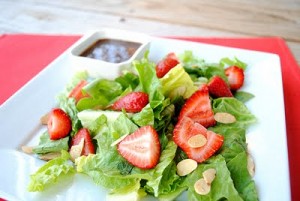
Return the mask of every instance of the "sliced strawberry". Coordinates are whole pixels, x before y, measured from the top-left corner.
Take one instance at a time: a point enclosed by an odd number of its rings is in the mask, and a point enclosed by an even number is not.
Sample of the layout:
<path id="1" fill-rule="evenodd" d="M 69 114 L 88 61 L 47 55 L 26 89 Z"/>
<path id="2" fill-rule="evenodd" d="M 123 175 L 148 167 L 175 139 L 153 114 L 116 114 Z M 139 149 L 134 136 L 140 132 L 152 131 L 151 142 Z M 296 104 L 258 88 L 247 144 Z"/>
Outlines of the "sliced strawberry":
<path id="1" fill-rule="evenodd" d="M 86 128 L 81 128 L 74 136 L 72 139 L 71 144 L 71 146 L 76 145 L 78 145 L 80 143 L 81 139 L 84 139 L 84 144 L 83 149 L 81 155 L 85 155 L 86 156 L 90 154 L 95 154 L 95 148 L 93 143 L 92 140 L 89 130 Z"/>
<path id="2" fill-rule="evenodd" d="M 236 66 L 231 66 L 225 69 L 225 73 L 228 78 L 229 83 L 231 91 L 232 90 L 237 90 L 243 86 L 244 80 L 244 70 Z"/>
<path id="3" fill-rule="evenodd" d="M 90 96 L 87 94 L 83 94 L 82 89 L 82 88 L 88 84 L 89 83 L 85 80 L 80 81 L 74 88 L 73 88 L 68 97 L 70 98 L 74 98 L 76 102 L 77 102 L 81 99 L 85 97 L 86 97 Z"/>
<path id="4" fill-rule="evenodd" d="M 213 76 L 210 80 L 208 84 L 208 88 L 209 92 L 210 95 L 216 98 L 221 97 L 231 97 L 233 96 L 228 85 L 221 77 L 217 76 Z"/>
<path id="5" fill-rule="evenodd" d="M 207 85 L 203 85 L 202 88 L 197 91 L 186 101 L 181 110 L 179 116 L 179 121 L 184 117 L 188 117 L 192 119 L 196 122 L 199 123 L 205 127 L 213 126 L 216 122 L 214 118 L 214 114 L 211 106 L 211 102 L 210 102 L 208 89 Z"/>
<path id="6" fill-rule="evenodd" d="M 63 138 L 67 136 L 71 130 L 72 126 L 72 123 L 70 118 L 66 112 L 59 108 L 55 108 L 50 111 L 47 124 L 48 130 L 48 132 L 51 140 L 57 140 Z"/>
<path id="7" fill-rule="evenodd" d="M 176 53 L 172 53 L 174 52 L 170 53 L 162 60 L 157 63 L 156 68 L 156 73 L 158 78 L 160 78 L 164 76 L 166 74 L 174 67 L 179 63 L 179 60 L 175 54 Z"/>
<path id="8" fill-rule="evenodd" d="M 151 126 L 145 126 L 140 128 L 133 133 L 127 136 L 117 145 L 117 149 L 120 154 L 130 163 L 135 166 L 144 169 L 149 169 L 154 168 L 157 164 L 159 160 L 160 154 L 160 144 L 159 137 L 155 129 Z"/>
<path id="9" fill-rule="evenodd" d="M 176 125 L 173 132 L 173 139 L 176 144 L 186 153 L 189 158 L 194 160 L 200 163 L 206 160 L 212 156 L 221 147 L 223 143 L 223 136 L 215 133 L 211 131 L 209 131 L 199 123 L 195 122 L 190 118 L 189 117 L 185 117 L 179 121 Z M 200 147 L 194 148 L 191 147 L 188 142 L 191 137 L 199 134 L 203 135 L 207 140 L 206 144 Z"/>
<path id="10" fill-rule="evenodd" d="M 111 108 L 114 110 L 120 111 L 123 109 L 124 109 L 128 112 L 130 112 L 134 113 L 139 112 L 149 103 L 149 99 L 148 94 L 147 94 L 143 92 L 132 92 L 124 96 L 119 99 L 113 104 Z"/>

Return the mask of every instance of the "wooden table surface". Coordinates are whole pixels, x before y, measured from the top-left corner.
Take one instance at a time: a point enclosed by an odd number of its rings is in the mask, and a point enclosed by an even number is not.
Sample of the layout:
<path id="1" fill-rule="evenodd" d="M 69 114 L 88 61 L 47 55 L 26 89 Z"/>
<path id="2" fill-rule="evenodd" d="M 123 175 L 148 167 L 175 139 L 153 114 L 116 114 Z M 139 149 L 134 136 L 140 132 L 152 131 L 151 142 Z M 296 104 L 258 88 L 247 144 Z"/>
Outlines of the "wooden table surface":
<path id="1" fill-rule="evenodd" d="M 9 33 L 76 34 L 83 34 L 90 30 L 96 30 L 104 27 L 117 28 L 141 32 L 152 35 L 161 36 L 189 36 L 212 37 L 261 37 L 276 36 L 281 37 L 286 41 L 297 61 L 300 65 L 300 0 L 224 0 L 220 1 L 212 0 L 175 0 L 171 1 L 159 0 L 74 0 L 67 1 L 59 0 L 44 1 L 46 0 L 0 0 L 0 34 Z"/>

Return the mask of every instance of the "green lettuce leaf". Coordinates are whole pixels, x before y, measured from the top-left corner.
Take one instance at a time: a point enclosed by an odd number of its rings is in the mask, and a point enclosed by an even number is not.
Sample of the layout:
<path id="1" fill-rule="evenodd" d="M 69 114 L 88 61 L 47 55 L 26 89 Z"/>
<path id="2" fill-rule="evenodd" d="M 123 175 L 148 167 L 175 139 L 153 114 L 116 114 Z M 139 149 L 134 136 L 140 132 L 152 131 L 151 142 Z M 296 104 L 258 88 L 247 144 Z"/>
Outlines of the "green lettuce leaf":
<path id="1" fill-rule="evenodd" d="M 58 103 L 60 108 L 64 110 L 69 116 L 71 119 L 72 123 L 72 127 L 71 136 L 74 136 L 82 126 L 80 121 L 77 116 L 78 112 L 77 107 L 76 109 L 75 99 L 71 98 L 68 98 L 65 93 L 61 93 L 57 98 L 58 98 Z"/>
<path id="2" fill-rule="evenodd" d="M 33 148 L 33 152 L 37 154 L 43 154 L 53 152 L 61 152 L 61 150 L 63 150 L 68 151 L 69 147 L 69 137 L 67 137 L 57 140 L 51 140 L 47 131 L 40 136 L 40 140 L 38 145 Z"/>
<path id="3" fill-rule="evenodd" d="M 186 99 L 188 98 L 198 89 L 194 84 L 192 80 L 188 74 L 180 64 L 173 68 L 164 76 L 160 79 L 161 84 L 163 90 L 162 91 L 165 96 L 170 98 L 171 100 L 177 97 L 178 96 L 182 96 Z"/>
<path id="4" fill-rule="evenodd" d="M 121 84 L 115 81 L 104 79 L 99 78 L 94 80 L 82 88 L 83 92 L 89 94 L 90 96 L 79 100 L 76 106 L 79 111 L 86 110 L 86 109 L 103 108 L 107 106 L 110 103 L 123 92 Z"/>
<path id="5" fill-rule="evenodd" d="M 232 59 L 231 59 L 227 57 L 224 58 L 222 58 L 219 63 L 221 63 L 219 64 L 223 67 L 230 66 L 236 66 L 243 69 L 244 70 L 245 70 L 247 66 L 248 65 L 237 58 L 235 57 Z"/>
<path id="6" fill-rule="evenodd" d="M 76 172 L 75 171 L 73 164 L 69 161 L 70 157 L 69 153 L 65 151 L 62 151 L 60 157 L 51 160 L 46 163 L 41 167 L 40 167 L 38 171 L 30 176 L 30 182 L 28 186 L 28 191 L 33 192 L 38 191 L 42 191 L 47 187 L 52 185 L 58 181 L 62 176 L 67 175 L 71 175 Z"/>
<path id="7" fill-rule="evenodd" d="M 210 201 L 215 200 L 221 200 L 240 201 L 244 200 L 239 196 L 239 194 L 235 188 L 232 180 L 231 175 L 227 167 L 225 160 L 220 154 L 216 156 L 211 158 L 204 163 L 199 164 L 197 168 L 194 172 L 187 176 L 187 181 L 189 185 L 188 192 L 188 200 Z M 201 173 L 210 168 L 216 169 L 216 176 L 212 183 L 210 192 L 206 195 L 200 195 L 196 192 L 194 188 L 194 184 L 198 179 L 203 178 Z"/>
<path id="8" fill-rule="evenodd" d="M 176 175 L 176 171 L 173 171 L 172 170 L 173 175 L 170 175 L 169 166 L 173 168 L 176 170 L 176 166 L 170 166 L 171 162 L 172 163 L 176 153 L 177 147 L 177 146 L 173 141 L 169 141 L 169 142 L 164 150 L 162 151 L 159 162 L 156 167 L 151 171 L 153 171 L 151 179 L 148 180 L 145 187 L 146 188 L 148 192 L 153 193 L 156 198 L 160 193 L 166 189 L 170 189 L 170 185 L 173 184 L 168 182 L 179 179 L 179 176 Z M 163 176 L 166 174 L 169 175 L 167 176 L 174 177 L 169 180 L 162 181 L 163 178 L 167 178 Z"/>
<path id="9" fill-rule="evenodd" d="M 149 61 L 147 57 L 142 58 L 144 59 L 133 61 L 133 65 L 138 73 L 140 86 L 143 92 L 147 93 L 149 96 L 149 102 L 153 101 L 153 100 L 157 101 L 161 101 L 164 100 L 164 96 L 161 92 L 161 85 L 159 80 L 156 75 L 155 67 L 155 63 Z"/>
<path id="10" fill-rule="evenodd" d="M 123 90 L 127 89 L 128 88 L 134 89 L 138 86 L 139 82 L 139 79 L 137 75 L 130 72 L 128 72 L 123 75 L 116 78 L 115 81 L 121 84 Z"/>
<path id="11" fill-rule="evenodd" d="M 242 91 L 238 91 L 234 93 L 234 97 L 240 101 L 244 103 L 252 99 L 253 97 L 254 99 L 254 95 L 248 92 Z"/>
<path id="12" fill-rule="evenodd" d="M 224 143 L 220 151 L 220 153 L 225 159 L 236 189 L 239 193 L 242 198 L 247 201 L 254 201 L 258 200 L 258 196 L 255 184 L 251 176 L 248 171 L 247 166 L 248 161 L 247 154 L 247 147 L 245 133 L 245 129 L 234 127 L 222 126 L 220 125 L 216 127 L 211 128 L 214 132 L 222 134 L 224 137 Z"/>
<path id="13" fill-rule="evenodd" d="M 88 73 L 85 71 L 80 71 L 75 74 L 70 81 L 66 86 L 64 90 L 55 98 L 57 98 L 58 106 L 66 112 L 70 117 L 72 121 L 72 129 L 71 136 L 75 135 L 80 128 L 82 127 L 81 123 L 77 117 L 78 110 L 76 107 L 75 99 L 74 98 L 70 98 L 68 97 L 70 93 L 79 82 L 83 80 L 87 80 L 88 78 Z"/>
<path id="14" fill-rule="evenodd" d="M 80 156 L 82 157 L 77 158 L 75 162 L 77 167 L 77 172 L 86 174 L 91 177 L 96 184 L 104 187 L 110 191 L 110 193 L 127 193 L 132 191 L 140 187 L 140 179 L 138 178 L 129 178 L 125 177 L 119 173 L 116 169 L 116 168 L 109 170 L 111 171 L 107 170 L 110 168 L 104 168 L 103 160 L 102 160 L 100 154 L 95 154 L 97 155 Z M 110 159 L 108 162 L 111 161 Z"/>
<path id="15" fill-rule="evenodd" d="M 154 114 L 152 109 L 150 105 L 150 103 L 143 108 L 141 112 L 137 113 L 132 116 L 132 119 L 134 123 L 141 127 L 144 126 L 149 125 L 154 126 Z"/>
<path id="16" fill-rule="evenodd" d="M 217 75 L 221 77 L 227 82 L 227 78 L 225 74 L 223 66 L 219 64 L 210 63 L 206 63 L 205 60 L 199 58 L 194 55 L 192 51 L 186 51 L 181 55 L 180 56 L 180 60 L 182 61 L 185 71 L 192 77 L 194 81 L 197 81 L 199 77 L 204 77 L 207 79 L 209 79 L 214 76 Z"/>
<path id="17" fill-rule="evenodd" d="M 233 123 L 226 125 L 233 127 L 237 127 L 246 128 L 250 126 L 252 124 L 256 122 L 256 118 L 255 117 L 248 109 L 245 104 L 241 102 L 234 98 L 219 98 L 213 100 L 213 105 L 212 103 L 214 113 L 221 112 L 225 112 L 234 115 L 237 121 Z M 220 124 L 222 123 L 218 123 L 218 125 Z"/>

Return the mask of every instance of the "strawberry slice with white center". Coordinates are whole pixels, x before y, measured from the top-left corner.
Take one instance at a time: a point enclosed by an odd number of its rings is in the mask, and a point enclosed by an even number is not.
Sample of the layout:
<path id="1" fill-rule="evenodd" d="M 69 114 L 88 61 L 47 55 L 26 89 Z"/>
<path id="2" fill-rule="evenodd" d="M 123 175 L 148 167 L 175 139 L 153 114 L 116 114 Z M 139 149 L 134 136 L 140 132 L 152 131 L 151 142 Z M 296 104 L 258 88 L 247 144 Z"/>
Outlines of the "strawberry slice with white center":
<path id="1" fill-rule="evenodd" d="M 173 139 L 176 144 L 186 153 L 189 158 L 194 160 L 200 163 L 206 160 L 216 153 L 216 151 L 219 150 L 223 143 L 223 136 L 207 130 L 207 129 L 198 123 L 193 121 L 191 118 L 187 117 L 183 117 L 176 125 L 173 132 Z M 203 146 L 195 148 L 193 147 L 188 143 L 190 138 L 197 135 L 202 135 L 206 138 L 206 142 Z"/>
<path id="2" fill-rule="evenodd" d="M 159 137 L 155 129 L 151 126 L 145 126 L 140 128 L 133 133 L 127 136 L 117 145 L 117 149 L 120 154 L 130 163 L 135 166 L 142 169 L 149 169 L 154 168 L 157 164 L 159 160 L 160 156 L 160 144 Z"/>
<path id="3" fill-rule="evenodd" d="M 72 128 L 72 123 L 70 118 L 66 112 L 59 108 L 55 108 L 50 111 L 49 116 L 47 124 L 48 132 L 51 140 L 57 140 L 65 137 L 68 135 Z"/>
<path id="4" fill-rule="evenodd" d="M 181 110 L 179 116 L 179 121 L 184 117 L 188 117 L 192 119 L 196 122 L 204 126 L 205 127 L 213 126 L 216 122 L 214 118 L 214 114 L 211 106 L 211 102 L 210 102 L 208 89 L 207 85 L 204 85 L 197 91 L 186 101 Z"/>
<path id="5" fill-rule="evenodd" d="M 225 73 L 228 78 L 229 86 L 230 84 L 230 89 L 234 91 L 239 89 L 243 86 L 244 82 L 244 70 L 236 66 L 231 66 L 225 69 Z"/>

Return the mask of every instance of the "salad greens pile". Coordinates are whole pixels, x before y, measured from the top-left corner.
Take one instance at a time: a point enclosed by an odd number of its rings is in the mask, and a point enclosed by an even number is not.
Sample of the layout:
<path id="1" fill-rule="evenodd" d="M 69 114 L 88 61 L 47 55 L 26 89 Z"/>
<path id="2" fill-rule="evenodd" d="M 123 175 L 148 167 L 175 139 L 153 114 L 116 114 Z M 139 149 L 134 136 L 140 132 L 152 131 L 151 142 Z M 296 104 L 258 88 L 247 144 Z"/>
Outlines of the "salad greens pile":
<path id="1" fill-rule="evenodd" d="M 203 83 L 207 83 L 210 78 L 217 75 L 228 81 L 224 71 L 226 66 L 233 65 L 246 69 L 246 64 L 236 58 L 223 58 L 217 63 L 208 63 L 204 60 L 197 57 L 190 51 L 185 51 L 180 57 L 180 64 L 173 68 L 163 78 L 157 78 L 155 70 L 155 63 L 149 60 L 147 53 L 142 59 L 133 62 L 131 68 L 127 69 L 123 74 L 113 80 L 99 78 L 91 79 L 85 71 L 77 73 L 64 91 L 58 97 L 59 107 L 66 111 L 72 120 L 72 127 L 71 136 L 55 141 L 50 140 L 47 131 L 41 136 L 39 145 L 34 148 L 34 153 L 41 155 L 47 153 L 61 153 L 59 157 L 49 161 L 35 173 L 31 175 L 30 183 L 28 187 L 28 191 L 41 191 L 59 181 L 60 177 L 77 173 L 85 174 L 91 177 L 95 183 L 109 190 L 107 199 L 136 200 L 148 194 L 152 195 L 160 200 L 175 200 L 182 192 L 187 191 L 188 200 L 258 200 L 258 196 L 254 182 L 247 168 L 247 158 L 246 129 L 257 120 L 247 108 L 245 102 L 254 97 L 250 93 L 239 91 L 229 98 L 211 98 L 213 112 L 225 112 L 235 115 L 236 122 L 229 124 L 218 123 L 207 129 L 224 136 L 224 143 L 220 150 L 213 156 L 204 162 L 199 164 L 194 171 L 186 176 L 178 176 L 176 166 L 178 162 L 188 157 L 172 140 L 172 133 L 180 110 L 185 102 Z M 126 161 L 118 152 L 115 145 L 116 140 L 135 131 L 145 125 L 152 125 L 159 135 L 161 147 L 161 155 L 158 163 L 154 169 L 142 169 L 135 167 Z M 83 126 L 91 132 L 96 148 L 96 154 L 78 157 L 74 163 L 70 160 L 69 147 L 70 138 Z M 116 99 L 133 91 L 143 91 L 149 95 L 149 103 L 139 113 L 127 113 L 123 111 L 112 111 L 107 109 Z M 211 191 L 206 195 L 200 195 L 195 192 L 194 184 L 205 170 L 213 167 L 217 172 L 216 178 L 211 185 Z M 81 80 L 88 80 L 88 84 L 81 90 L 90 95 L 76 102 L 73 98 L 68 98 L 68 93 Z"/>

